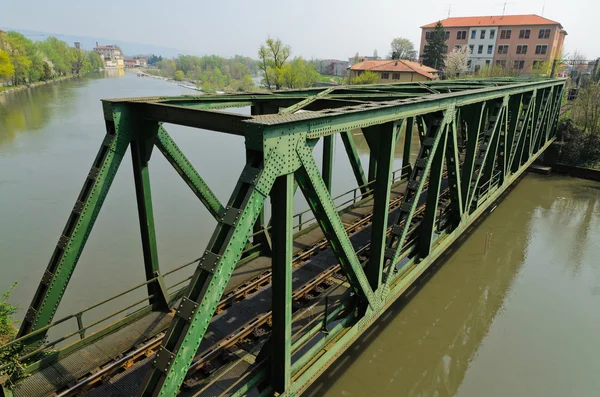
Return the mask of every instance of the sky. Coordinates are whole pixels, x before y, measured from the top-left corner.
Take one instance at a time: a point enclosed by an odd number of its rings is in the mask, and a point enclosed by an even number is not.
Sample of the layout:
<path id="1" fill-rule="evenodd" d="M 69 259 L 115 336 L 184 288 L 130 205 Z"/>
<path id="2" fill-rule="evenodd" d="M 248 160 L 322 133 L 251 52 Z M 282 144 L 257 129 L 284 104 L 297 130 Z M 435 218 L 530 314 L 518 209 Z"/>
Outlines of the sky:
<path id="1" fill-rule="evenodd" d="M 577 50 L 590 59 L 600 56 L 600 45 L 594 34 L 600 13 L 600 0 L 523 0 L 517 1 L 487 0 L 429 0 L 425 1 L 381 0 L 304 0 L 300 1 L 278 0 L 222 0 L 218 1 L 156 0 L 104 0 L 98 1 L 48 0 L 0 0 L 0 26 L 70 35 L 91 36 L 179 49 L 182 53 L 198 55 L 215 54 L 227 57 L 238 54 L 256 58 L 258 46 L 268 37 L 279 38 L 291 47 L 293 56 L 302 56 L 307 59 L 320 58 L 348 59 L 358 52 L 362 55 L 372 55 L 376 48 L 380 57 L 388 54 L 391 40 L 395 37 L 407 37 L 419 48 L 420 26 L 451 16 L 490 15 L 501 15 L 505 5 L 507 14 L 538 14 L 561 23 L 568 33 L 564 49 L 571 54 Z"/>

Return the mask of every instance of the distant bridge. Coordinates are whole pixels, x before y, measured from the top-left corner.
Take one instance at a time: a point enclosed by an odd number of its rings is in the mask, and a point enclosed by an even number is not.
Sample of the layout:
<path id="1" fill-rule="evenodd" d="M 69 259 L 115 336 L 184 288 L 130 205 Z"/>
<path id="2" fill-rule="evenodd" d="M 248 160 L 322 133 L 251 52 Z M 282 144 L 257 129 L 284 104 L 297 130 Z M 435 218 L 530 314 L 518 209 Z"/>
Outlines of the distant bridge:
<path id="1" fill-rule="evenodd" d="M 412 283 L 499 199 L 554 139 L 565 80 L 487 79 L 337 87 L 268 93 L 119 99 L 102 101 L 107 132 L 15 339 L 0 348 L 15 350 L 14 362 L 27 363 L 26 375 L 12 391 L 4 383 L 3 394 L 19 396 L 71 395 L 120 396 L 229 395 L 298 395 L 359 337 Z M 55 321 L 55 314 L 122 159 L 129 147 L 131 151 L 147 281 L 89 308 Z M 159 268 L 148 167 L 154 147 L 160 151 L 214 217 L 217 225 L 202 257 L 163 274 Z M 227 204 L 221 203 L 169 135 L 161 123 L 171 123 L 245 137 L 246 163 Z M 334 135 L 340 135 L 358 187 L 341 196 L 332 198 Z M 85 323 L 85 313 L 126 298 L 142 288 L 147 294 L 106 317 Z M 363 169 L 351 135 L 359 129 L 370 147 L 369 166 Z M 299 188 L 311 209 L 293 216 L 293 198 Z M 62 337 L 48 341 L 48 331 L 70 323 L 77 328 Z M 415 127 L 421 148 L 415 162 L 408 162 Z M 395 146 L 403 144 L 403 168 L 393 170 Z M 319 140 L 323 140 L 323 162 L 319 166 L 311 153 Z M 224 113 L 221 109 L 251 106 L 250 116 Z M 195 274 L 169 284 L 165 282 L 195 264 Z M 265 221 L 264 201 L 271 198 L 272 218 Z"/>

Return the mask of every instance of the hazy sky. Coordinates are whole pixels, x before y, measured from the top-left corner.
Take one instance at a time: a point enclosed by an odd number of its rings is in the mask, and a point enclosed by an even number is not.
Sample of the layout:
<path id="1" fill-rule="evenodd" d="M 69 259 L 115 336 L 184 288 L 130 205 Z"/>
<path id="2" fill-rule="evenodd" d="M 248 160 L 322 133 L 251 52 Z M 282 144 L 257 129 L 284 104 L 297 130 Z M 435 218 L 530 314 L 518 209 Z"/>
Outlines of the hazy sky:
<path id="1" fill-rule="evenodd" d="M 399 0 L 294 0 L 221 0 L 216 1 L 200 0 L 192 1 L 170 0 L 103 0 L 97 1 L 49 0 L 0 0 L 0 26 L 84 36 L 92 36 L 171 47 L 190 53 L 228 56 L 239 54 L 256 57 L 259 44 L 269 36 L 280 38 L 292 47 L 293 55 L 301 55 L 306 58 L 333 58 L 346 59 L 356 53 L 371 55 L 376 48 L 380 56 L 387 55 L 392 38 L 400 36 L 411 39 L 417 48 L 420 37 L 420 26 L 447 17 L 451 5 L 451 16 L 500 15 L 504 4 L 501 0 L 433 0 L 421 1 Z M 568 33 L 564 47 L 569 53 L 579 49 L 589 59 L 600 55 L 600 45 L 595 34 L 600 13 L 600 2 L 596 0 L 546 0 L 544 16 L 561 23 Z M 506 1 L 506 14 L 541 14 L 545 0 Z"/>

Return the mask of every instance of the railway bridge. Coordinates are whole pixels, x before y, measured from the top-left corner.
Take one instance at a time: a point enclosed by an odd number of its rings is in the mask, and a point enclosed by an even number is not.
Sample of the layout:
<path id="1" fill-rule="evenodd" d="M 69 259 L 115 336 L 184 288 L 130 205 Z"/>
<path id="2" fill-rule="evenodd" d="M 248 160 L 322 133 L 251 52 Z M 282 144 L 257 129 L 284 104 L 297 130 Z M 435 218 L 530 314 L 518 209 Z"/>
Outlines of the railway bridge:
<path id="1" fill-rule="evenodd" d="M 10 357 L 0 368 L 4 373 L 2 390 L 5 396 L 173 396 L 177 395 L 236 396 L 299 395 L 444 253 L 485 215 L 553 141 L 563 94 L 564 79 L 474 79 L 381 85 L 346 86 L 267 93 L 114 99 L 102 100 L 107 132 L 14 340 L 0 347 L 0 352 Z M 59 319 L 54 316 L 127 149 L 131 152 L 146 281 L 81 311 Z M 156 241 L 148 164 L 159 150 L 216 220 L 211 240 L 197 243 L 204 252 L 200 257 L 167 272 L 161 271 Z M 214 170 L 197 170 L 168 134 L 168 123 L 244 137 L 246 162 L 228 202 L 222 204 L 201 176 Z M 356 181 L 356 189 L 332 198 L 334 143 L 339 135 Z M 368 164 L 361 164 L 353 137 L 356 132 L 364 135 L 370 151 Z M 294 215 L 294 197 L 303 195 L 309 209 Z M 404 150 L 402 167 L 394 170 L 393 157 L 398 145 Z M 115 307 L 115 302 L 127 302 L 103 316 L 91 315 L 103 307 Z M 227 108 L 251 107 L 250 115 L 228 112 Z M 313 150 L 322 141 L 322 161 L 316 162 Z M 419 150 L 415 160 L 410 162 L 411 148 L 418 138 Z"/>

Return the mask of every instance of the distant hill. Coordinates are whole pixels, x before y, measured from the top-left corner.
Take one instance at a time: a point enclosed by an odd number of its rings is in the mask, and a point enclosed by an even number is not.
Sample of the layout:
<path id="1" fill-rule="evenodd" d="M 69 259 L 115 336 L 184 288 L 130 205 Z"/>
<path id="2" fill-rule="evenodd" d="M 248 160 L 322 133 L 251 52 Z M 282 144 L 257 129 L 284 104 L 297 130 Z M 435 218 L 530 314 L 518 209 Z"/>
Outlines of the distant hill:
<path id="1" fill-rule="evenodd" d="M 97 42 L 101 45 L 115 44 L 119 46 L 126 56 L 142 55 L 149 54 L 161 55 L 164 57 L 173 57 L 182 54 L 190 53 L 177 49 L 147 44 L 134 43 L 111 39 L 96 37 L 77 36 L 46 32 L 37 31 L 0 26 L 0 29 L 8 31 L 13 30 L 22 34 L 31 40 L 36 41 L 45 40 L 48 36 L 53 36 L 68 43 L 71 47 L 76 42 L 81 42 L 82 48 L 86 50 L 90 50 L 94 48 Z"/>

